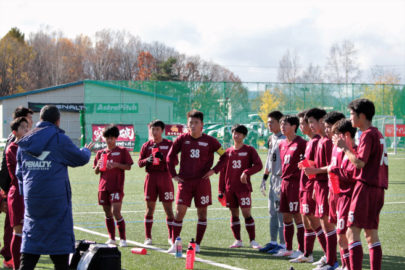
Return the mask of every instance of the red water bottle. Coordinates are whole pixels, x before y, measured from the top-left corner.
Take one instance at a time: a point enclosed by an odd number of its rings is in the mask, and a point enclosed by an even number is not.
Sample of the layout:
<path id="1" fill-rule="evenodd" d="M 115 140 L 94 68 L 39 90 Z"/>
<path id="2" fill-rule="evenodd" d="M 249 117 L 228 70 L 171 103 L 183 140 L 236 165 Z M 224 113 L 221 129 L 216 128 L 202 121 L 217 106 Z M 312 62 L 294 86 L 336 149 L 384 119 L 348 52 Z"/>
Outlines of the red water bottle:
<path id="1" fill-rule="evenodd" d="M 300 165 L 305 168 L 310 168 L 314 167 L 314 161 L 309 160 L 307 159 L 303 159 L 303 160 L 299 162 L 299 166 Z M 316 177 L 316 175 L 308 175 L 308 179 L 312 179 Z"/>
<path id="2" fill-rule="evenodd" d="M 221 204 L 221 205 L 225 207 L 226 205 L 226 199 L 225 194 L 222 194 L 222 193 L 218 195 L 218 200 Z"/>
<path id="3" fill-rule="evenodd" d="M 185 269 L 192 269 L 194 268 L 195 252 L 195 251 L 192 246 L 189 246 L 189 247 L 186 254 L 186 265 Z"/>
<path id="4" fill-rule="evenodd" d="M 131 253 L 136 254 L 142 255 L 146 255 L 147 254 L 147 250 L 144 248 L 132 248 L 131 251 Z"/>
<path id="5" fill-rule="evenodd" d="M 338 194 L 340 193 L 339 181 L 339 177 L 335 174 L 331 172 L 328 173 L 330 183 L 332 188 L 333 193 Z"/>
<path id="6" fill-rule="evenodd" d="M 194 238 L 192 238 L 190 242 L 188 247 L 192 246 L 191 247 L 193 248 L 194 252 L 194 257 L 195 255 L 196 245 L 196 241 L 195 243 Z"/>
<path id="7" fill-rule="evenodd" d="M 159 165 L 160 163 L 160 159 L 158 158 L 156 158 L 156 153 L 159 152 L 159 148 L 156 143 L 153 146 L 152 150 L 153 160 L 153 165 Z"/>
<path id="8" fill-rule="evenodd" d="M 107 170 L 107 165 L 108 157 L 107 159 L 108 153 L 107 155 L 106 151 L 102 151 L 104 152 L 101 155 L 101 162 L 99 167 L 99 171 L 104 172 Z"/>

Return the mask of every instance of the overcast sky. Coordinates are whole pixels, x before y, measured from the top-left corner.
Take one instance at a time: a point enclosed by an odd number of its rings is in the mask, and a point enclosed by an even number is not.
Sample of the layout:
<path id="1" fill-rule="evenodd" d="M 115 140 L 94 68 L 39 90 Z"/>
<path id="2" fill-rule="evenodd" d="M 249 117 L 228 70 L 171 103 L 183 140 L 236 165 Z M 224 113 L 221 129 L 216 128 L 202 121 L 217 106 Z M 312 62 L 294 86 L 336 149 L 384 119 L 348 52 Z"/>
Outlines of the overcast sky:
<path id="1" fill-rule="evenodd" d="M 94 38 L 95 32 L 102 29 L 125 30 L 139 37 L 145 42 L 160 41 L 182 53 L 189 55 L 199 55 L 206 60 L 211 60 L 226 67 L 235 73 L 244 81 L 276 81 L 278 62 L 287 49 L 298 53 L 303 68 L 311 62 L 323 66 L 329 50 L 332 44 L 347 39 L 353 41 L 358 49 L 361 67 L 364 71 L 377 64 L 400 73 L 403 83 L 405 79 L 405 0 L 324 0 L 320 1 L 290 0 L 142 0 L 0 0 L 0 36 L 4 36 L 12 27 L 17 27 L 28 36 L 30 32 L 35 32 L 47 26 L 56 31 L 61 31 L 68 37 L 73 38 L 77 35 L 84 34 Z M 365 75 L 363 81 L 369 80 Z"/>

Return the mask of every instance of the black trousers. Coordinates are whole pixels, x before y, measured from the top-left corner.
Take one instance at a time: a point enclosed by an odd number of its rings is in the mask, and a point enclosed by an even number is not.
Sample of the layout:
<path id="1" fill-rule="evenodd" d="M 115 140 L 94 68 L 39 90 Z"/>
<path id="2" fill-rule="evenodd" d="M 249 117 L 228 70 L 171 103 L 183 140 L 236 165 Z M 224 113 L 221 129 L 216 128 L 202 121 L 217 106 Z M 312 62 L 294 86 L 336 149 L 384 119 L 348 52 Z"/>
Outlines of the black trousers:
<path id="1" fill-rule="evenodd" d="M 40 257 L 41 256 L 36 254 L 22 253 L 21 256 L 21 264 L 19 269 L 22 270 L 34 270 L 37 263 Z M 68 270 L 69 268 L 69 264 L 68 266 L 69 260 L 69 254 L 64 254 L 60 255 L 50 255 L 50 257 L 54 265 L 54 269 L 57 270 Z"/>

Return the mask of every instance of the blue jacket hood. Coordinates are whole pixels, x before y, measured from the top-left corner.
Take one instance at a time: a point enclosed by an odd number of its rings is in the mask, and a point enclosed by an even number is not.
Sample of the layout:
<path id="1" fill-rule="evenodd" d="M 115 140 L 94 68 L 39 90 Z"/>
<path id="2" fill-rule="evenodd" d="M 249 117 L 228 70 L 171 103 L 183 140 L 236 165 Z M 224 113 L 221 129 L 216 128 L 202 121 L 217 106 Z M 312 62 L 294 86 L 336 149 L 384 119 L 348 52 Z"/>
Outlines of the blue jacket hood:
<path id="1" fill-rule="evenodd" d="M 47 146 L 50 140 L 58 133 L 64 133 L 64 131 L 55 125 L 51 123 L 46 121 L 42 121 L 37 123 L 36 127 L 31 131 L 26 134 L 18 143 L 21 150 L 26 151 L 35 156 L 39 156 Z"/>

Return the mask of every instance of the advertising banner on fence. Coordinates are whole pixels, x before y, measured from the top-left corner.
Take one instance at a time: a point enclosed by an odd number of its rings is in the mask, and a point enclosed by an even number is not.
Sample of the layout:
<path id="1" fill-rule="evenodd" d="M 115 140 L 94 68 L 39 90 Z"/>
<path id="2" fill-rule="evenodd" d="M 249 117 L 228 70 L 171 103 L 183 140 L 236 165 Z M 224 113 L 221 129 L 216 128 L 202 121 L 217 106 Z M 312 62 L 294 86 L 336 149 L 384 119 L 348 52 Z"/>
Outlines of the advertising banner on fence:
<path id="1" fill-rule="evenodd" d="M 178 136 L 184 133 L 187 133 L 188 131 L 187 127 L 183 125 L 179 124 L 166 124 L 165 127 L 165 135 L 168 136 Z"/>
<path id="2" fill-rule="evenodd" d="M 405 137 L 405 124 L 397 124 L 396 127 L 396 136 L 399 137 Z M 388 137 L 394 137 L 394 125 L 392 124 L 388 124 L 386 125 L 385 126 L 385 136 Z"/>
<path id="3" fill-rule="evenodd" d="M 126 147 L 129 151 L 133 151 L 135 143 L 135 134 L 133 125 L 117 125 L 120 131 L 120 134 L 116 142 L 117 146 Z M 102 149 L 106 147 L 106 143 L 104 138 L 102 134 L 103 134 L 104 127 L 108 125 L 106 124 L 92 124 L 92 141 L 95 142 L 94 150 L 98 150 Z"/>

